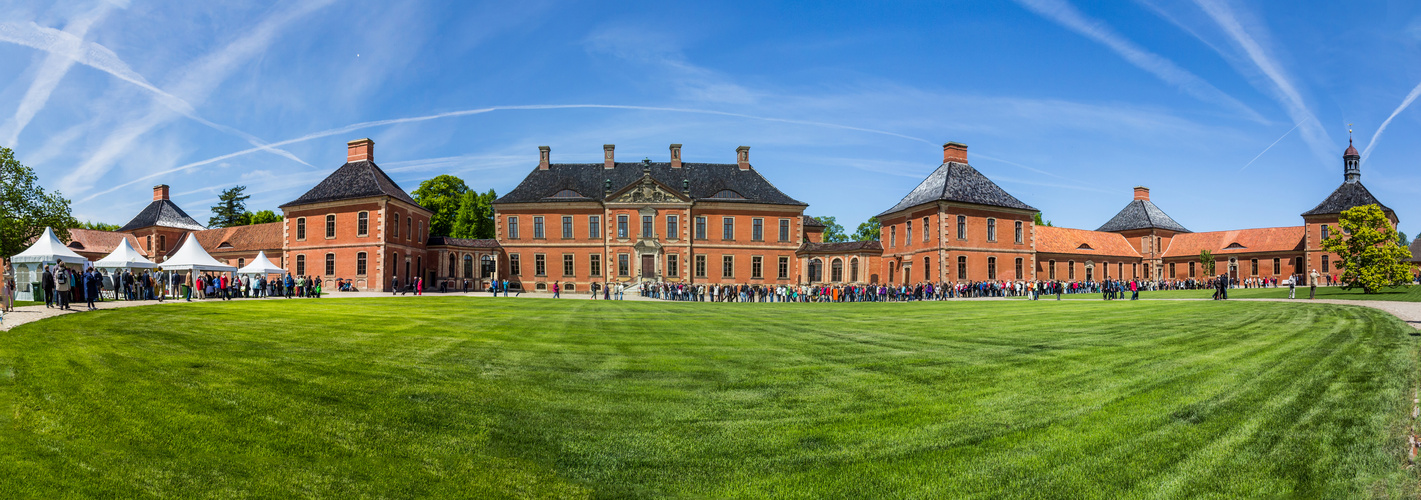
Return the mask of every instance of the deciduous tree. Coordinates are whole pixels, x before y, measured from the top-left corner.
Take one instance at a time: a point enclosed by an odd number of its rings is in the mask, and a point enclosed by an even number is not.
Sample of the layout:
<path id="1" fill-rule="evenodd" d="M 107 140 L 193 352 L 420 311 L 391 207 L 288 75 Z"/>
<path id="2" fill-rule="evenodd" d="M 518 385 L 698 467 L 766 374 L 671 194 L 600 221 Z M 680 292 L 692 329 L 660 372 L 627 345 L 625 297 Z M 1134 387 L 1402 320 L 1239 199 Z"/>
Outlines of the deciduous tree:
<path id="1" fill-rule="evenodd" d="M 0 148 L 0 256 L 7 258 L 24 250 L 32 240 L 41 235 L 46 227 L 53 228 L 57 236 L 63 241 L 69 241 L 69 228 L 78 226 L 79 222 L 71 214 L 70 201 L 57 192 L 46 193 L 39 184 L 34 170 L 20 163 L 9 148 Z"/>
<path id="2" fill-rule="evenodd" d="M 1343 231 L 1335 232 L 1321 242 L 1322 248 L 1338 255 L 1342 274 L 1340 278 L 1345 289 L 1361 287 L 1366 293 L 1374 293 L 1385 287 L 1403 285 L 1411 279 L 1409 267 L 1404 261 L 1411 258 L 1411 252 L 1404 246 L 1399 245 L 1399 236 L 1380 207 L 1374 203 L 1351 208 L 1341 213 L 1338 224 Z"/>
<path id="3" fill-rule="evenodd" d="M 444 174 L 422 182 L 413 193 L 416 202 L 422 206 L 434 212 L 430 220 L 430 235 L 453 235 L 455 220 L 462 204 L 464 194 L 470 190 L 464 181 L 458 177 Z"/>
<path id="4" fill-rule="evenodd" d="M 871 217 L 865 222 L 860 224 L 851 238 L 855 241 L 875 241 L 879 240 L 881 232 L 881 226 L 880 221 L 876 217 Z"/>
<path id="5" fill-rule="evenodd" d="M 1215 271 L 1215 260 L 1210 251 L 1206 250 L 1201 250 L 1200 257 L 1201 269 L 1204 276 L 1213 276 Z"/>
<path id="6" fill-rule="evenodd" d="M 283 220 L 283 216 L 278 214 L 271 210 L 260 210 L 262 211 L 248 212 L 244 221 L 246 225 L 262 224 L 266 223 L 279 222 Z"/>
<path id="7" fill-rule="evenodd" d="M 77 226 L 78 228 L 101 231 L 116 231 L 122 228 L 121 226 L 100 222 L 85 221 L 81 223 Z"/>
<path id="8" fill-rule="evenodd" d="M 823 242 L 829 243 L 832 242 L 843 242 L 850 241 L 843 226 L 837 223 L 835 217 L 829 216 L 815 216 L 814 218 L 824 224 L 825 228 L 823 235 Z"/>

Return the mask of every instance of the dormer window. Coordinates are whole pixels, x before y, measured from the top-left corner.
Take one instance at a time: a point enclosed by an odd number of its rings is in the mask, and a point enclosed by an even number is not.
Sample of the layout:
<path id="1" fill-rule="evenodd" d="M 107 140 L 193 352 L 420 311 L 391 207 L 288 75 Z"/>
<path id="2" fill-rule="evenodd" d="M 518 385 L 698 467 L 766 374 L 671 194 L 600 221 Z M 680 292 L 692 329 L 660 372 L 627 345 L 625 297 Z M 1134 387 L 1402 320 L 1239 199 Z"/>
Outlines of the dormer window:
<path id="1" fill-rule="evenodd" d="M 220 244 L 217 248 L 222 249 L 228 249 L 233 248 L 233 245 L 229 242 L 225 241 Z"/>
<path id="2" fill-rule="evenodd" d="M 1083 243 L 1077 247 L 1078 250 L 1095 250 L 1087 243 Z"/>
<path id="3" fill-rule="evenodd" d="M 732 190 L 726 189 L 718 192 L 711 196 L 712 199 L 745 199 L 745 197 L 738 193 Z"/>
<path id="4" fill-rule="evenodd" d="M 1246 247 L 1237 242 L 1235 242 L 1225 247 L 1226 250 L 1237 249 L 1245 249 Z"/>
<path id="5" fill-rule="evenodd" d="M 563 189 L 549 197 L 552 198 L 582 198 L 583 196 L 579 193 L 573 190 L 569 189 Z"/>

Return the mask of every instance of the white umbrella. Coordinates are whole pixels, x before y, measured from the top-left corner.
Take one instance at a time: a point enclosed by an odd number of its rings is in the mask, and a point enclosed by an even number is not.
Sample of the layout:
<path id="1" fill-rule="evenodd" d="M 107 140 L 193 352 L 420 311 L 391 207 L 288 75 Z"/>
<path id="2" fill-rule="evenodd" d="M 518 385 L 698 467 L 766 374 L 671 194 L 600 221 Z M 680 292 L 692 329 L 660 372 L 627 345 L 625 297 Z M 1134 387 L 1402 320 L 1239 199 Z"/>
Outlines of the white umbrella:
<path id="1" fill-rule="evenodd" d="M 260 251 L 255 259 L 249 264 L 236 271 L 240 274 L 256 274 L 260 275 L 271 274 L 280 274 L 285 273 L 285 270 L 271 262 L 265 255 L 264 251 Z"/>
<path id="2" fill-rule="evenodd" d="M 233 266 L 227 265 L 215 259 L 202 247 L 193 234 L 189 233 L 186 239 L 172 256 L 163 262 L 162 267 L 168 270 L 182 270 L 231 272 L 237 269 Z"/>
<path id="3" fill-rule="evenodd" d="M 141 268 L 150 269 L 158 267 L 155 263 L 144 257 L 135 249 L 132 246 L 127 238 L 123 238 L 119 246 L 111 253 L 93 264 L 97 268 L 105 269 L 126 268 Z"/>

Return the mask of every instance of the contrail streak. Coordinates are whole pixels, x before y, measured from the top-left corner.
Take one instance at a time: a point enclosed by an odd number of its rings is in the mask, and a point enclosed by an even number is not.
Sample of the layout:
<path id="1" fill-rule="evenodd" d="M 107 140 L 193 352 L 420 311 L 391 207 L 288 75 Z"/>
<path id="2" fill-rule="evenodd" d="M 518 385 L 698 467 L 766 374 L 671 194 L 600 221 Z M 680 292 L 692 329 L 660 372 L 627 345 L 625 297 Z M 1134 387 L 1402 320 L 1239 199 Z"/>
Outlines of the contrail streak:
<path id="1" fill-rule="evenodd" d="M 1361 155 L 1361 162 L 1365 163 L 1372 151 L 1377 145 L 1383 133 L 1395 117 L 1410 106 L 1421 94 L 1421 84 L 1418 84 L 1406 97 L 1403 101 L 1393 112 L 1380 126 L 1376 131 Z"/>
<path id="2" fill-rule="evenodd" d="M 1298 122 L 1294 127 L 1281 136 L 1241 168 L 1237 172 L 1241 172 L 1253 163 L 1269 150 L 1299 127 L 1304 122 Z"/>
<path id="3" fill-rule="evenodd" d="M 496 111 L 523 110 L 584 109 L 618 109 L 688 113 L 725 116 L 773 122 L 822 127 L 885 135 L 935 145 L 933 141 L 917 137 L 886 131 L 822 122 L 766 117 L 710 110 L 683 108 L 627 105 L 583 104 L 562 105 L 534 105 L 498 106 L 456 111 L 413 117 L 362 122 L 317 132 L 294 138 L 267 144 L 263 147 L 255 147 L 187 164 L 150 174 L 90 195 L 79 201 L 84 202 L 149 179 L 213 163 L 263 150 L 374 127 L 420 122 L 445 118 L 476 115 Z"/>

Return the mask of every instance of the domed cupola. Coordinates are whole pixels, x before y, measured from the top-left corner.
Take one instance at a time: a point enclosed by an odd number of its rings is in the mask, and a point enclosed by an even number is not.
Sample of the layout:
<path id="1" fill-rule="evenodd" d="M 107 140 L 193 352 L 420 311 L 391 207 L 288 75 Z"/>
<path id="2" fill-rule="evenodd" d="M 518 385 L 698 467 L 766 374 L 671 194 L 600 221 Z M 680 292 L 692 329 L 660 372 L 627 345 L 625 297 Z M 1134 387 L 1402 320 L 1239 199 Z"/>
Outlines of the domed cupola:
<path id="1" fill-rule="evenodd" d="M 1357 183 L 1360 179 L 1360 155 L 1356 148 L 1352 145 L 1352 140 L 1349 136 L 1349 146 L 1344 153 L 1344 179 L 1346 183 Z"/>

